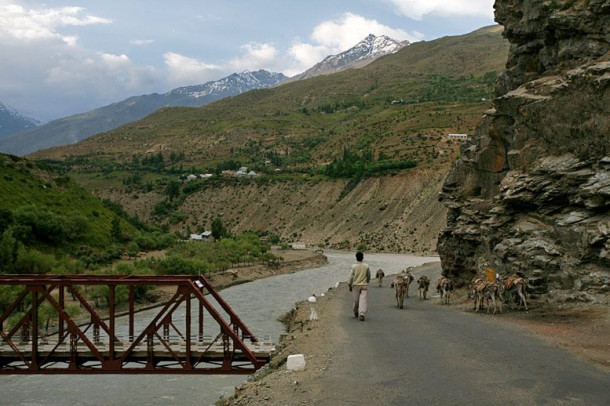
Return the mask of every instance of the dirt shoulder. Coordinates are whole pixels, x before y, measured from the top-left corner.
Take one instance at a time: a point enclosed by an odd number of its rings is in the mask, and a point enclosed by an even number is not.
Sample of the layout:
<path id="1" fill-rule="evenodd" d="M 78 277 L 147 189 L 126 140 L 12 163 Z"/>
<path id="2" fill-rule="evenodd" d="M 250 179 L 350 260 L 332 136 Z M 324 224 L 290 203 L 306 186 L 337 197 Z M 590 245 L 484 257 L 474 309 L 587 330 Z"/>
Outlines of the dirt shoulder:
<path id="1" fill-rule="evenodd" d="M 541 296 L 528 299 L 528 311 L 511 309 L 504 305 L 503 313 L 494 315 L 481 314 L 482 317 L 492 317 L 499 322 L 510 323 L 525 329 L 554 345 L 566 349 L 583 360 L 610 372 L 610 306 L 606 303 L 568 302 L 552 302 Z M 460 308 L 464 311 L 472 311 L 472 301 L 467 299 L 466 290 L 457 292 L 453 306 Z"/>
<path id="2" fill-rule="evenodd" d="M 501 319 L 527 329 L 552 344 L 566 349 L 573 353 L 578 357 L 605 370 L 610 371 L 610 312 L 607 304 L 574 303 L 568 304 L 549 304 L 539 305 L 534 303 L 532 308 L 527 312 L 523 311 L 517 312 L 508 312 L 502 315 Z"/>
<path id="3" fill-rule="evenodd" d="M 319 389 L 318 383 L 322 375 L 332 360 L 336 345 L 340 342 L 343 331 L 336 323 L 340 309 L 339 300 L 333 300 L 338 289 L 347 289 L 344 285 L 330 290 L 324 295 L 317 298 L 315 309 L 318 316 L 318 320 L 311 320 L 310 302 L 299 302 L 290 314 L 288 332 L 284 334 L 270 363 L 251 377 L 249 381 L 236 388 L 235 397 L 228 399 L 222 399 L 216 404 L 237 405 L 311 405 L 316 393 Z M 293 354 L 306 354 L 306 370 L 296 372 L 288 371 L 286 367 L 287 357 Z"/>
<path id="4" fill-rule="evenodd" d="M 330 290 L 316 302 L 315 309 L 320 317 L 316 320 L 310 320 L 310 304 L 306 302 L 296 303 L 296 309 L 291 313 L 289 329 L 278 346 L 277 352 L 270 364 L 251 377 L 249 381 L 236 388 L 235 397 L 220 400 L 217 404 L 236 405 L 258 405 L 262 404 L 275 405 L 279 404 L 308 405 L 314 400 L 323 373 L 333 361 L 333 353 L 338 350 L 337 346 L 341 341 L 342 330 L 337 324 L 341 301 L 334 298 L 344 286 Z M 540 299 L 533 299 L 529 311 L 504 309 L 502 314 L 481 314 L 476 316 L 492 318 L 499 323 L 509 323 L 524 329 L 550 343 L 567 350 L 594 367 L 610 372 L 610 310 L 608 304 L 574 303 L 553 304 L 545 302 Z M 460 311 L 471 312 L 472 303 L 467 297 L 466 290 L 455 292 L 453 303 L 449 308 Z M 287 357 L 292 354 L 306 354 L 306 370 L 297 372 L 288 371 L 286 367 Z"/>

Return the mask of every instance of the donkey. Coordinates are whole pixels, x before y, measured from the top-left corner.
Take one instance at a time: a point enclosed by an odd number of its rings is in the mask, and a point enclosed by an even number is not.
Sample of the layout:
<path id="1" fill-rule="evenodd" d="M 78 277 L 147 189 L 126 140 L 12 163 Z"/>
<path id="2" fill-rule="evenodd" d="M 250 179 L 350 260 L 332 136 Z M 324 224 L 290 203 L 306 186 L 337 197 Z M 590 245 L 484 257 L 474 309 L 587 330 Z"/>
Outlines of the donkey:
<path id="1" fill-rule="evenodd" d="M 485 280 L 481 277 L 475 277 L 471 283 L 470 289 L 468 291 L 468 299 L 472 298 L 474 303 L 473 305 L 473 309 L 474 311 L 478 311 L 479 306 L 479 302 L 478 301 L 479 297 L 477 293 L 479 286 L 485 283 Z"/>
<path id="2" fill-rule="evenodd" d="M 390 287 L 395 289 L 395 295 L 398 308 L 403 309 L 404 298 L 408 288 L 408 283 L 406 279 L 403 274 L 399 274 L 394 278 L 392 283 L 391 283 Z"/>
<path id="3" fill-rule="evenodd" d="M 442 277 L 437 280 L 436 288 L 438 293 L 440 293 L 441 299 L 441 304 L 449 304 L 450 293 L 453 289 L 453 284 L 450 279 L 446 277 Z"/>
<path id="4" fill-rule="evenodd" d="M 401 275 L 406 281 L 406 295 L 407 299 L 409 296 L 408 289 L 409 291 L 409 286 L 412 282 L 414 279 L 413 275 L 410 273 L 410 269 L 412 268 L 407 268 L 409 269 L 404 270 Z"/>
<path id="5" fill-rule="evenodd" d="M 527 282 L 524 278 L 520 276 L 515 274 L 510 276 L 506 278 L 502 281 L 504 291 L 508 293 L 509 304 L 514 308 L 515 295 L 518 295 L 519 299 L 517 306 L 517 310 L 522 304 L 527 312 L 528 308 L 526 300 L 527 290 Z"/>
<path id="6" fill-rule="evenodd" d="M 427 294 L 430 283 L 430 279 L 426 276 L 425 275 L 420 277 L 417 281 L 418 287 L 418 291 L 419 301 L 428 299 L 426 298 Z"/>
<path id="7" fill-rule="evenodd" d="M 378 281 L 379 288 L 380 287 L 382 287 L 382 282 L 385 275 L 384 271 L 382 269 L 378 269 L 375 276 Z"/>
<path id="8" fill-rule="evenodd" d="M 477 312 L 482 309 L 484 299 L 487 303 L 487 314 L 490 310 L 489 301 L 491 300 L 493 304 L 494 314 L 497 312 L 498 304 L 501 313 L 502 311 L 502 289 L 501 284 L 494 282 L 490 282 L 480 279 L 475 282 L 474 289 L 475 304 L 474 307 Z"/>

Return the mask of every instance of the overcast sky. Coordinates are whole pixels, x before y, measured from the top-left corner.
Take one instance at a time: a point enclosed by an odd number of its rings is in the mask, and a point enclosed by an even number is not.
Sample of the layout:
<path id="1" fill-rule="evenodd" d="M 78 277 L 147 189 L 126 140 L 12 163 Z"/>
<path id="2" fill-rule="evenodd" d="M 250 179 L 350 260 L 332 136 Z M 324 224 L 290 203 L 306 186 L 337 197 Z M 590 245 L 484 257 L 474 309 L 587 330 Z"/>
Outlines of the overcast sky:
<path id="1" fill-rule="evenodd" d="M 430 40 L 447 35 L 464 34 L 493 23 L 493 0 L 173 0 L 58 0 L 38 1 L 0 0 L 0 101 L 15 108 L 20 112 L 46 121 L 88 111 L 136 95 L 166 92 L 177 87 L 200 84 L 246 70 L 266 69 L 291 76 L 304 71 L 327 56 L 349 49 L 370 33 L 408 41 Z"/>

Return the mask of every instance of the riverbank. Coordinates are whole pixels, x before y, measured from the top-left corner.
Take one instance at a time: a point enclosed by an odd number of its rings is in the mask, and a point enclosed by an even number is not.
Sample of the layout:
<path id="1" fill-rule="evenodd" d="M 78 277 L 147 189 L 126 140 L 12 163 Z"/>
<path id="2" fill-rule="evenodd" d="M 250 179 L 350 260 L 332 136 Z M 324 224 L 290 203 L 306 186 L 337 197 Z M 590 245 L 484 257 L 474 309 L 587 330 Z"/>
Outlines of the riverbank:
<path id="1" fill-rule="evenodd" d="M 322 376 L 332 363 L 335 355 L 345 351 L 342 345 L 346 334 L 340 323 L 351 321 L 338 317 L 343 302 L 336 296 L 349 294 L 344 283 L 320 296 L 314 305 L 308 302 L 299 302 L 287 316 L 288 329 L 270 363 L 237 388 L 233 397 L 220 399 L 216 405 L 307 405 L 314 404 L 322 386 Z M 477 314 L 471 311 L 472 304 L 464 290 L 455 292 L 451 305 L 446 307 L 446 311 L 460 311 L 517 329 L 522 329 L 558 347 L 566 349 L 592 366 L 610 372 L 610 313 L 607 304 L 566 303 L 558 304 L 549 303 L 539 299 L 531 302 L 529 311 L 516 311 L 507 309 L 501 314 Z M 287 357 L 293 354 L 305 354 L 306 368 L 302 371 L 288 371 L 286 365 Z M 416 267 L 414 274 L 431 271 L 435 267 L 441 268 L 439 263 Z M 311 320 L 311 307 L 317 312 L 317 320 Z M 430 292 L 432 304 L 440 299 L 434 293 Z"/>
<path id="2" fill-rule="evenodd" d="M 273 248 L 269 251 L 277 257 L 283 259 L 272 266 L 261 264 L 252 265 L 234 268 L 207 276 L 208 280 L 217 291 L 233 286 L 277 275 L 287 274 L 309 269 L 314 269 L 324 265 L 328 262 L 327 258 L 322 254 L 311 250 L 294 250 L 292 249 L 284 250 Z M 171 298 L 175 292 L 175 287 L 157 287 L 150 295 L 154 303 L 138 307 L 137 311 L 143 310 L 160 305 Z"/>
<path id="3" fill-rule="evenodd" d="M 314 269 L 324 265 L 329 261 L 323 254 L 310 250 L 283 250 L 272 247 L 271 253 L 282 260 L 271 266 L 263 264 L 249 265 L 231 269 L 210 275 L 207 279 L 216 290 L 220 291 L 229 287 L 277 275 L 287 274 L 309 269 Z M 146 300 L 141 303 L 136 303 L 134 309 L 136 313 L 155 308 L 163 305 L 175 295 L 175 286 L 158 286 L 152 288 L 147 294 Z M 129 313 L 127 303 L 122 303 L 115 309 L 117 317 L 123 316 Z M 79 325 L 89 323 L 88 315 L 74 315 L 73 320 Z M 44 333 L 53 334 L 58 330 L 55 320 L 51 320 Z M 108 308 L 95 308 L 96 312 L 103 318 L 108 318 Z M 78 306 L 79 302 L 68 296 L 65 301 Z"/>
<path id="4" fill-rule="evenodd" d="M 280 250 L 275 248 L 271 250 L 271 254 L 283 259 L 275 266 L 270 266 L 261 264 L 236 268 L 211 275 L 208 279 L 215 288 L 219 290 L 238 284 L 277 275 L 292 273 L 307 269 L 313 269 L 321 266 L 327 263 L 327 259 L 323 254 L 308 250 Z"/>

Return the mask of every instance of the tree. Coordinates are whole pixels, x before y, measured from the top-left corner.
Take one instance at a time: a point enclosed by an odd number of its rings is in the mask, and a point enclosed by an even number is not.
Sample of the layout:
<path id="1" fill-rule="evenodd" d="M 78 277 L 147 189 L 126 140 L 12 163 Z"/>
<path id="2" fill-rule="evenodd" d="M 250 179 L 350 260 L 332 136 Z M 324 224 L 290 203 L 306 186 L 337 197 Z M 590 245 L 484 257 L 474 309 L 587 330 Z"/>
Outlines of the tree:
<path id="1" fill-rule="evenodd" d="M 12 211 L 5 209 L 0 209 L 0 233 L 4 232 L 13 222 L 13 215 Z"/>
<path id="2" fill-rule="evenodd" d="M 14 237 L 11 230 L 7 228 L 2 234 L 0 238 L 0 270 L 5 273 L 9 273 L 13 271 L 13 267 L 15 262 L 16 262 L 18 249 L 18 241 Z"/>
<path id="3" fill-rule="evenodd" d="M 128 244 L 127 249 L 128 255 L 130 258 L 134 258 L 137 257 L 140 249 L 139 245 L 134 241 L 132 241 Z"/>
<path id="4" fill-rule="evenodd" d="M 213 221 L 212 223 L 211 230 L 212 236 L 213 236 L 215 240 L 220 240 L 228 235 L 227 230 L 220 217 L 216 217 Z"/>
<path id="5" fill-rule="evenodd" d="M 170 202 L 175 198 L 179 196 L 180 194 L 180 183 L 177 181 L 173 180 L 168 183 L 168 184 L 166 188 L 166 194 L 168 195 Z"/>
<path id="6" fill-rule="evenodd" d="M 120 218 L 117 216 L 115 216 L 112 221 L 111 226 L 111 235 L 115 240 L 120 241 L 122 238 L 122 233 L 120 223 Z"/>

